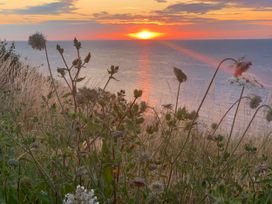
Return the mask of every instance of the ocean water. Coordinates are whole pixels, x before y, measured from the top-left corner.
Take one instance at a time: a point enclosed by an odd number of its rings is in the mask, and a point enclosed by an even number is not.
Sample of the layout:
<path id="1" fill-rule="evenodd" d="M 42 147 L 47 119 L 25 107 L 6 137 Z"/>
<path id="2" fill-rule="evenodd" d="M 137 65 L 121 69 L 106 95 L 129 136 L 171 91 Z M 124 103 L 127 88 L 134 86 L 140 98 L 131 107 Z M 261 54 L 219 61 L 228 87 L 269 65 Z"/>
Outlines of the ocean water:
<path id="1" fill-rule="evenodd" d="M 197 108 L 205 92 L 209 82 L 218 63 L 223 59 L 227 57 L 239 58 L 244 57 L 252 62 L 252 66 L 248 72 L 254 75 L 258 81 L 264 84 L 265 88 L 246 88 L 244 95 L 250 95 L 254 94 L 262 96 L 263 103 L 272 104 L 272 99 L 271 95 L 272 83 L 272 40 L 201 40 L 197 41 L 82 41 L 82 47 L 81 54 L 84 58 L 90 50 L 92 56 L 91 61 L 83 71 L 82 76 L 86 76 L 86 80 L 80 86 L 95 87 L 103 87 L 108 78 L 107 70 L 112 64 L 120 67 L 119 72 L 115 77 L 120 81 L 112 81 L 109 86 L 109 90 L 116 92 L 121 89 L 126 90 L 128 99 L 132 97 L 133 89 L 143 89 L 143 95 L 142 100 L 146 101 L 150 104 L 159 108 L 161 104 L 175 103 L 176 92 L 178 84 L 173 73 L 173 67 L 177 67 L 183 70 L 188 77 L 188 81 L 182 85 L 182 88 L 179 101 L 181 106 L 185 106 L 192 111 Z M 233 68 L 233 64 L 226 62 L 218 74 L 202 110 L 201 109 L 200 115 L 203 120 L 203 125 L 208 125 L 213 122 L 217 122 L 227 109 L 239 96 L 241 90 L 240 86 L 229 84 L 228 79 L 232 78 Z M 18 52 L 27 63 L 37 67 L 42 72 L 47 74 L 47 70 L 44 52 L 34 50 L 25 42 L 15 42 L 16 48 Z M 65 50 L 65 57 L 70 64 L 75 58 L 76 52 L 73 46 L 73 42 L 63 41 L 58 42 L 50 41 L 47 46 L 52 67 L 57 77 L 56 68 L 64 66 L 56 49 L 56 44 L 59 43 Z M 242 132 L 254 112 L 248 108 L 247 102 L 243 102 L 238 117 L 238 123 L 236 126 L 236 133 Z M 263 119 L 265 113 L 261 111 L 257 119 L 254 123 L 251 129 L 251 133 L 265 134 L 269 133 L 271 126 Z M 229 128 L 234 111 L 232 111 L 222 127 L 223 132 Z"/>

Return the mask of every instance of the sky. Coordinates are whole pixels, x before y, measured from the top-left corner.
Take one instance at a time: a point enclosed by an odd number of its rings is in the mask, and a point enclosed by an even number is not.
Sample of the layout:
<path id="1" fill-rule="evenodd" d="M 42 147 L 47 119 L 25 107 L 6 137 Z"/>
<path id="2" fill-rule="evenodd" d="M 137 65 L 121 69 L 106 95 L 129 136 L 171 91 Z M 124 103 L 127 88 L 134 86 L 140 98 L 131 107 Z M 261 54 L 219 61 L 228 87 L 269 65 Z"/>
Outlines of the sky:
<path id="1" fill-rule="evenodd" d="M 13 40 L 27 40 L 29 35 L 35 32 L 41 32 L 50 40 L 71 40 L 76 36 L 82 40 L 118 39 L 116 40 L 130 39 L 128 34 L 140 31 L 144 29 L 164 34 L 159 38 L 168 39 L 241 39 L 264 38 L 272 38 L 272 0 L 0 0 L 0 39 Z"/>

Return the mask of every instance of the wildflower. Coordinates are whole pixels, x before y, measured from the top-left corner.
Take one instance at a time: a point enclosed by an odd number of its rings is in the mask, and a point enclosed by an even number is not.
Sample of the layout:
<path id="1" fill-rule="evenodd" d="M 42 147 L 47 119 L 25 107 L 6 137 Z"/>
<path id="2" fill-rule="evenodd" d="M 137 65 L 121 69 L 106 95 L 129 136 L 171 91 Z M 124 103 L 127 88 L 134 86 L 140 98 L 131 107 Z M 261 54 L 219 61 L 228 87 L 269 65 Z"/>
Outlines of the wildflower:
<path id="1" fill-rule="evenodd" d="M 266 163 L 262 163 L 262 164 L 257 165 L 255 169 L 255 173 L 258 174 L 262 174 L 267 172 L 268 168 L 268 167 Z"/>
<path id="2" fill-rule="evenodd" d="M 9 159 L 11 160 L 7 160 L 9 161 L 7 162 L 9 166 L 13 167 L 17 167 L 19 163 L 19 161 L 15 159 Z"/>
<path id="3" fill-rule="evenodd" d="M 179 82 L 180 83 L 185 82 L 187 80 L 187 76 L 186 75 L 182 70 L 175 67 L 173 68 L 174 72 L 174 73 L 176 77 Z"/>
<path id="4" fill-rule="evenodd" d="M 76 190 L 75 194 L 71 194 L 71 193 L 66 194 L 64 200 L 63 199 L 63 204 L 99 204 L 99 201 L 98 203 L 97 198 L 94 193 L 94 190 L 88 191 L 82 186 L 78 185 Z"/>
<path id="5" fill-rule="evenodd" d="M 93 102 L 93 103 L 97 100 L 98 96 L 98 94 L 97 90 L 93 89 L 90 89 L 86 87 L 82 87 L 84 88 L 79 88 L 77 95 L 77 100 L 79 104 L 88 104 L 89 102 Z"/>
<path id="6" fill-rule="evenodd" d="M 117 66 L 111 65 L 110 69 L 107 70 L 110 75 L 113 75 L 117 73 L 119 69 L 119 66 Z"/>
<path id="7" fill-rule="evenodd" d="M 46 44 L 46 40 L 43 34 L 41 33 L 36 33 L 34 34 L 29 37 L 28 44 L 31 45 L 32 48 L 34 49 L 41 50 L 45 49 Z"/>
<path id="8" fill-rule="evenodd" d="M 74 45 L 78 51 L 81 47 L 81 42 L 78 41 L 77 38 L 74 38 Z"/>
<path id="9" fill-rule="evenodd" d="M 151 154 L 148 152 L 146 151 L 142 151 L 144 152 L 139 152 L 138 155 L 138 160 L 140 163 L 144 163 L 150 161 L 151 159 Z"/>
<path id="10" fill-rule="evenodd" d="M 217 129 L 218 125 L 217 123 L 213 123 L 212 122 L 211 127 L 213 130 Z"/>
<path id="11" fill-rule="evenodd" d="M 82 166 L 78 168 L 77 168 L 76 172 L 76 176 L 83 176 L 87 174 L 88 174 L 88 168 L 86 166 Z"/>
<path id="12" fill-rule="evenodd" d="M 146 102 L 142 101 L 140 104 L 140 112 L 145 112 L 148 107 L 148 104 Z"/>
<path id="13" fill-rule="evenodd" d="M 254 95 L 254 96 L 250 98 L 250 100 L 249 104 L 250 108 L 255 109 L 259 106 L 262 101 L 261 97 L 256 95 Z"/>
<path id="14" fill-rule="evenodd" d="M 272 109 L 271 109 L 267 112 L 266 116 L 266 120 L 269 122 L 271 122 L 272 120 Z"/>
<path id="15" fill-rule="evenodd" d="M 63 54 L 64 53 L 64 49 L 58 44 L 57 44 L 56 48 L 60 54 Z"/>
<path id="16" fill-rule="evenodd" d="M 141 97 L 142 95 L 142 90 L 139 90 L 135 89 L 134 92 L 134 97 L 137 98 Z"/>
<path id="17" fill-rule="evenodd" d="M 259 82 L 253 74 L 245 73 L 243 73 L 243 74 L 237 77 L 233 77 L 228 81 L 232 84 L 235 84 L 239 86 L 252 87 L 262 88 L 264 87 L 262 83 Z"/>
<path id="18" fill-rule="evenodd" d="M 162 193 L 164 190 L 164 186 L 162 182 L 156 181 L 152 183 L 150 187 L 150 188 L 153 193 L 158 194 Z"/>
<path id="19" fill-rule="evenodd" d="M 235 77 L 239 77 L 240 76 L 249 69 L 252 64 L 250 61 L 244 61 L 244 58 L 241 58 L 241 60 L 240 58 L 236 64 L 234 75 Z"/>
<path id="20" fill-rule="evenodd" d="M 124 137 L 125 133 L 122 131 L 113 131 L 111 134 L 112 137 L 117 139 L 118 138 Z"/>
<path id="21" fill-rule="evenodd" d="M 133 184 L 137 187 L 141 187 L 145 186 L 145 180 L 144 179 L 140 177 L 136 177 L 133 181 Z"/>
<path id="22" fill-rule="evenodd" d="M 151 163 L 148 167 L 150 171 L 154 171 L 157 170 L 157 165 L 155 163 Z"/>

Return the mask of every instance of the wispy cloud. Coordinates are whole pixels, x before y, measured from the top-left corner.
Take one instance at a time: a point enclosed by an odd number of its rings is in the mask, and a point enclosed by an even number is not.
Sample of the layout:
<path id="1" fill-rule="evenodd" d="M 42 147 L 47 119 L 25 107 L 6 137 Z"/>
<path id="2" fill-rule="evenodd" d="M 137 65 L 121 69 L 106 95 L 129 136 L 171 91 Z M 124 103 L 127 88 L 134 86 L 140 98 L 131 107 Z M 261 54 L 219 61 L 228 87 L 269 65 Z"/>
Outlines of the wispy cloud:
<path id="1" fill-rule="evenodd" d="M 179 3 L 171 5 L 162 10 L 158 11 L 160 13 L 166 13 L 170 14 L 185 13 L 183 12 L 190 13 L 205 13 L 214 10 L 218 10 L 224 8 L 224 4 L 220 2 L 218 3 Z"/>
<path id="2" fill-rule="evenodd" d="M 166 3 L 168 1 L 166 0 L 155 0 L 156 2 L 161 3 Z"/>
<path id="3" fill-rule="evenodd" d="M 60 1 L 54 2 L 31 7 L 29 7 L 22 9 L 13 9 L 2 11 L 2 12 L 10 14 L 22 14 L 41 15 L 58 14 L 65 13 L 69 13 L 76 9 L 75 8 L 73 4 L 74 0 L 64 0 Z"/>

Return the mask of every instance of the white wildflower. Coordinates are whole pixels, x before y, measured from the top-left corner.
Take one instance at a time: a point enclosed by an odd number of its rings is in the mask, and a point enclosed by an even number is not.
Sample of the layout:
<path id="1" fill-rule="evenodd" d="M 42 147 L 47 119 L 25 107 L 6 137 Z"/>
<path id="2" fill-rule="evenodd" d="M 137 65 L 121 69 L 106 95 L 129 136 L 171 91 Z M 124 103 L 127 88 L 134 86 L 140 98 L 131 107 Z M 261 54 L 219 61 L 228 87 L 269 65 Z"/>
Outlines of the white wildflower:
<path id="1" fill-rule="evenodd" d="M 240 85 L 238 86 L 253 87 L 262 88 L 264 87 L 262 83 L 261 83 L 256 79 L 255 75 L 247 73 L 243 73 L 243 74 L 237 77 L 232 77 L 232 78 L 228 80 L 231 84 Z"/>
<path id="2" fill-rule="evenodd" d="M 156 194 L 159 194 L 163 192 L 164 191 L 164 187 L 163 183 L 159 181 L 156 181 L 152 183 L 150 187 L 151 191 Z"/>
<path id="3" fill-rule="evenodd" d="M 78 185 L 76 190 L 75 194 L 71 194 L 71 193 L 66 194 L 64 200 L 63 199 L 63 204 L 99 204 L 99 201 L 98 203 L 97 198 L 94 193 L 94 190 L 88 191 L 82 186 Z"/>

